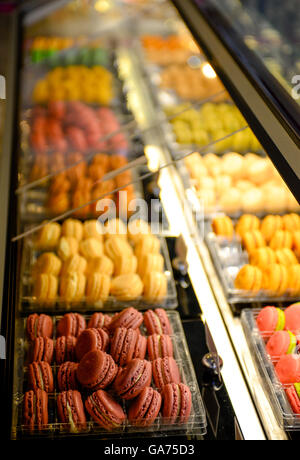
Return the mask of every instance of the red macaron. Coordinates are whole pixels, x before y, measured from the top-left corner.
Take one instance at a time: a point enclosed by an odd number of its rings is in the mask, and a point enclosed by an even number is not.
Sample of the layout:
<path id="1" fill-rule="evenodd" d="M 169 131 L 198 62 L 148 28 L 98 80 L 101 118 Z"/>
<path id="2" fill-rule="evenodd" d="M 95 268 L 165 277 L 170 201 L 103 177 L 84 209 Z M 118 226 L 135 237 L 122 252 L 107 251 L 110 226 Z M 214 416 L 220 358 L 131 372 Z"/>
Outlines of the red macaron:
<path id="1" fill-rule="evenodd" d="M 52 363 L 54 350 L 54 345 L 53 340 L 48 337 L 37 337 L 32 343 L 30 356 L 30 360 L 31 362 L 35 362 L 44 361 L 49 363 L 50 364 Z"/>
<path id="2" fill-rule="evenodd" d="M 132 307 L 131 307 L 124 310 L 118 314 L 114 316 L 109 326 L 109 330 L 111 334 L 115 334 L 114 333 L 117 328 L 136 329 L 137 329 L 142 325 L 143 321 L 143 317 L 142 313 L 141 313 Z"/>
<path id="3" fill-rule="evenodd" d="M 102 351 L 98 351 L 94 350 L 86 354 L 82 359 L 79 364 L 77 371 L 77 378 L 80 384 L 84 387 L 90 390 L 95 391 L 99 389 L 104 389 L 108 387 L 115 379 L 118 372 L 118 367 L 111 356 Z"/>
<path id="4" fill-rule="evenodd" d="M 63 318 L 58 322 L 57 329 L 57 335 L 60 336 L 67 336 L 71 335 L 75 337 L 78 337 L 86 328 L 86 323 L 85 319 L 82 315 L 75 313 L 67 313 L 69 314 L 65 314 Z"/>
<path id="5" fill-rule="evenodd" d="M 161 408 L 162 400 L 161 394 L 150 387 L 146 387 L 141 393 L 135 401 L 131 404 L 128 414 L 128 418 L 130 422 L 134 425 L 144 427 L 153 425 L 159 414 Z"/>
<path id="6" fill-rule="evenodd" d="M 111 431 L 119 427 L 123 424 L 126 419 L 126 416 L 122 408 L 106 391 L 99 390 L 88 397 L 85 403 L 85 406 L 87 411 L 95 422 L 101 426 L 107 431 Z"/>
<path id="7" fill-rule="evenodd" d="M 83 358 L 85 354 L 93 350 L 106 351 L 109 344 L 109 337 L 107 333 L 102 329 L 90 328 L 92 329 L 87 329 L 83 331 L 77 339 L 75 350 L 77 359 L 79 361 Z"/>
<path id="8" fill-rule="evenodd" d="M 110 323 L 111 323 L 112 319 L 113 318 L 108 315 L 106 315 L 100 312 L 95 312 L 91 317 L 88 323 L 88 328 L 100 328 L 108 332 Z"/>
<path id="9" fill-rule="evenodd" d="M 30 341 L 34 341 L 35 338 L 40 337 L 47 337 L 52 338 L 53 332 L 53 322 L 50 316 L 43 314 L 40 315 L 36 314 L 31 314 L 27 319 L 26 329 L 28 337 Z"/>
<path id="10" fill-rule="evenodd" d="M 25 393 L 24 397 L 23 408 L 23 421 L 24 425 L 30 429 L 30 431 L 38 430 L 39 431 L 46 428 L 48 424 L 48 394 L 42 390 L 38 389 L 35 391 L 31 390 Z"/>
<path id="11" fill-rule="evenodd" d="M 152 372 L 151 363 L 145 360 L 133 359 L 127 366 L 122 369 L 120 369 L 118 374 L 114 383 L 114 387 L 116 392 L 122 399 L 129 400 L 136 398 L 145 388 L 150 386 L 152 378 Z"/>
<path id="12" fill-rule="evenodd" d="M 72 336 L 61 336 L 56 339 L 55 352 L 56 358 L 56 362 L 58 365 L 63 364 L 63 363 L 68 361 L 75 362 L 76 360 L 75 346 L 77 341 L 76 337 Z"/>
<path id="13" fill-rule="evenodd" d="M 181 383 L 179 384 L 172 383 L 165 385 L 162 392 L 163 402 L 163 408 L 162 413 L 166 423 L 171 425 L 177 422 L 177 423 L 184 424 L 188 422 L 191 413 L 192 403 L 192 399 L 191 392 L 188 386 Z"/>
<path id="14" fill-rule="evenodd" d="M 66 362 L 61 365 L 60 366 L 58 371 L 57 378 L 58 387 L 60 391 L 74 390 L 78 390 L 79 385 L 78 384 L 77 377 L 77 373 L 78 363 L 70 362 Z"/>
<path id="15" fill-rule="evenodd" d="M 58 415 L 60 420 L 63 424 L 67 424 L 69 430 L 74 433 L 86 430 L 87 426 L 85 413 L 81 395 L 78 391 L 74 390 L 69 390 L 58 394 L 57 399 L 57 403 Z"/>
<path id="16" fill-rule="evenodd" d="M 172 328 L 168 317 L 164 309 L 156 309 L 155 311 L 151 310 L 147 311 L 144 315 L 144 323 L 147 329 L 149 335 L 155 335 L 153 334 L 162 335 L 172 335 Z"/>
<path id="17" fill-rule="evenodd" d="M 136 358 L 144 359 L 146 352 L 146 338 L 141 335 L 138 330 L 122 328 L 117 328 L 112 339 L 110 352 L 112 357 L 119 366 L 124 366 L 132 360 Z"/>
<path id="18" fill-rule="evenodd" d="M 176 361 L 171 357 L 167 357 L 165 358 L 159 358 L 152 363 L 153 369 L 153 376 L 156 386 L 160 390 L 162 390 L 164 386 L 170 383 L 174 383 L 177 384 L 181 383 L 181 379 L 179 370 Z"/>
<path id="19" fill-rule="evenodd" d="M 52 393 L 54 390 L 54 386 L 53 375 L 52 370 L 48 362 L 34 362 L 29 365 L 28 369 L 29 383 L 29 388 L 35 391 L 39 389 L 46 391 L 48 393 Z"/>
<path id="20" fill-rule="evenodd" d="M 149 358 L 152 362 L 159 358 L 172 357 L 174 357 L 173 344 L 171 339 L 169 335 L 164 335 L 160 336 L 161 335 L 154 335 L 148 337 L 147 345 Z"/>

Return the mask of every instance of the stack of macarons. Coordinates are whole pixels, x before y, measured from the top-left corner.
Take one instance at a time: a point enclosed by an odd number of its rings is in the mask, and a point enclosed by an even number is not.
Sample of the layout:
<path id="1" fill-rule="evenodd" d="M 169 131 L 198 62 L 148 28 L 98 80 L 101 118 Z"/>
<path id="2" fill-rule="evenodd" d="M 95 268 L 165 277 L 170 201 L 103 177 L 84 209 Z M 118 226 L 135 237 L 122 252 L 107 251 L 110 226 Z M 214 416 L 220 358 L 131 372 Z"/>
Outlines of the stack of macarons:
<path id="1" fill-rule="evenodd" d="M 99 303 L 103 304 L 111 297 L 123 303 L 139 299 L 147 304 L 151 303 L 160 304 L 164 301 L 167 295 L 168 286 L 164 260 L 161 250 L 161 243 L 159 238 L 152 234 L 148 223 L 138 219 L 128 224 L 119 219 L 108 220 L 104 226 L 98 220 L 89 220 L 82 222 L 76 219 L 66 219 L 61 225 L 55 222 L 47 223 L 40 229 L 33 241 L 35 262 L 31 268 L 32 278 L 32 294 L 34 301 L 52 308 L 56 301 L 69 305 L 77 305 L 83 302 L 88 305 Z"/>
<path id="2" fill-rule="evenodd" d="M 105 430 L 112 431 L 120 428 L 126 420 L 132 426 L 147 427 L 153 425 L 161 413 L 164 425 L 187 424 L 192 408 L 192 396 L 189 387 L 183 383 L 181 371 L 176 362 L 172 327 L 168 316 L 164 309 L 149 310 L 143 314 L 131 307 L 112 316 L 97 312 L 88 319 L 77 313 L 68 313 L 57 319 L 56 324 L 50 316 L 33 314 L 28 317 L 26 325 L 28 339 L 31 343 L 28 368 L 28 390 L 25 395 L 23 414 L 24 424 L 31 430 L 47 429 L 48 417 L 48 395 L 56 392 L 58 418 L 66 430 L 75 433 L 86 430 L 89 418 Z M 48 353 L 48 341 L 53 345 Z M 53 329 L 57 336 L 53 340 Z M 56 362 L 56 367 L 51 367 Z"/>
<path id="3" fill-rule="evenodd" d="M 276 374 L 280 382 L 284 387 L 289 402 L 295 414 L 300 414 L 300 356 L 298 353 L 298 348 L 300 332 L 300 302 L 290 306 L 284 311 L 278 308 L 270 306 L 261 310 L 256 320 L 258 329 L 266 342 L 266 350 L 275 366 Z"/>
<path id="4" fill-rule="evenodd" d="M 232 220 L 227 216 L 216 217 L 212 222 L 212 227 L 215 234 L 231 240 L 236 236 L 241 242 L 242 246 L 246 251 L 248 255 L 249 263 L 243 266 L 238 273 L 235 282 L 236 289 L 253 293 L 257 293 L 262 291 L 269 296 L 284 296 L 299 297 L 300 291 L 300 216 L 294 213 L 282 216 L 276 215 L 268 215 L 261 221 L 257 216 L 245 214 L 240 218 L 235 227 Z"/>

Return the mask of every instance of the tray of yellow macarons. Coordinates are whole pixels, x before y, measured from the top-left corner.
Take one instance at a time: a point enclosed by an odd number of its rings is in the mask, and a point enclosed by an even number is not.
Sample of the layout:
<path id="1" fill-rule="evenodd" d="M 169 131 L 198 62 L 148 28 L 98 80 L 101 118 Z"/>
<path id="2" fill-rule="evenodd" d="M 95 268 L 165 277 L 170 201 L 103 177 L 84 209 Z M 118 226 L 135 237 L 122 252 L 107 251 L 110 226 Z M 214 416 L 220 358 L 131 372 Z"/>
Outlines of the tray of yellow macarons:
<path id="1" fill-rule="evenodd" d="M 223 212 L 230 217 L 236 219 L 245 214 L 254 214 L 260 217 L 276 213 L 282 214 L 300 211 L 300 206 L 280 176 L 268 157 L 264 154 L 257 154 L 250 152 L 244 155 L 236 152 L 228 152 L 224 154 L 217 155 L 213 153 L 202 154 L 195 152 L 176 163 L 185 188 L 187 198 L 191 203 L 192 207 L 201 207 L 202 213 L 206 219 L 211 219 L 219 212 Z"/>
<path id="2" fill-rule="evenodd" d="M 178 306 L 176 289 L 166 240 L 151 233 L 151 225 L 141 219 L 130 219 L 128 225 L 119 219 L 109 219 L 104 224 L 98 219 L 82 221 L 70 217 L 62 222 L 47 222 L 35 233 L 27 237 L 24 242 L 21 272 L 21 298 L 23 310 L 58 311 L 73 308 L 83 311 L 92 311 L 99 308 L 105 311 L 117 311 L 130 305 L 138 309 L 153 308 L 159 305 L 167 309 L 174 309 Z"/>
<path id="3" fill-rule="evenodd" d="M 218 215 L 211 221 L 207 225 L 206 241 L 220 278 L 228 300 L 232 304 L 247 304 L 253 302 L 285 302 L 298 301 L 300 297 L 300 215 L 295 213 L 281 215 L 268 215 L 261 219 L 254 215 L 245 214 L 235 221 L 225 215 Z"/>

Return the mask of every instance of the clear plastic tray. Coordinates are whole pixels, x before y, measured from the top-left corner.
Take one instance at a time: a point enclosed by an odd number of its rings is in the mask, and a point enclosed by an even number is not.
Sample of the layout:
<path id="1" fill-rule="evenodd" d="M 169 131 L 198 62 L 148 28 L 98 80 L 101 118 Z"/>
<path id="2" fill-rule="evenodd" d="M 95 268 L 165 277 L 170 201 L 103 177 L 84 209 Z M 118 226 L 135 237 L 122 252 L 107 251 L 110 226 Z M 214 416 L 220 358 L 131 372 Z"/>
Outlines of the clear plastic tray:
<path id="1" fill-rule="evenodd" d="M 100 311 L 115 311 L 132 306 L 140 310 L 153 308 L 157 308 L 157 304 L 148 302 L 142 297 L 136 299 L 131 301 L 121 301 L 111 296 L 104 302 L 98 302 L 91 304 L 87 302 L 84 298 L 79 302 L 65 302 L 58 297 L 50 304 L 42 304 L 36 298 L 32 296 L 33 286 L 31 275 L 32 269 L 37 258 L 42 252 L 38 251 L 33 247 L 32 240 L 24 242 L 23 255 L 21 271 L 21 285 L 20 289 L 22 309 L 27 312 L 52 312 L 70 310 L 75 307 L 81 312 L 102 310 Z M 163 255 L 165 263 L 164 272 L 167 279 L 167 297 L 158 303 L 165 309 L 174 309 L 178 307 L 177 292 L 167 244 L 165 238 L 159 237 L 161 245 L 161 254 Z"/>
<path id="2" fill-rule="evenodd" d="M 287 431 L 300 431 L 300 416 L 294 413 L 286 396 L 285 391 L 286 386 L 282 385 L 279 381 L 276 374 L 274 365 L 278 359 L 271 359 L 266 350 L 265 341 L 257 327 L 256 323 L 256 319 L 260 311 L 257 309 L 247 309 L 242 312 L 241 320 L 248 344 L 255 359 L 255 363 L 260 375 L 262 383 L 265 389 L 273 409 L 274 413 L 281 428 Z"/>
<path id="3" fill-rule="evenodd" d="M 263 290 L 256 293 L 235 289 L 234 282 L 241 268 L 249 262 L 247 251 L 243 251 L 240 239 L 235 238 L 231 241 L 223 237 L 217 236 L 212 232 L 210 223 L 207 223 L 205 239 L 216 268 L 219 277 L 223 286 L 228 302 L 232 304 L 246 304 L 258 302 L 271 302 L 275 303 L 282 302 L 289 302 L 291 303 L 299 300 L 299 297 L 294 297 L 288 293 L 284 296 L 280 297 Z"/>
<path id="4" fill-rule="evenodd" d="M 107 432 L 91 420 L 87 413 L 87 430 L 78 434 L 69 433 L 68 429 L 58 420 L 56 404 L 57 392 L 49 395 L 49 426 L 41 432 L 37 431 L 30 432 L 27 427 L 22 424 L 24 391 L 27 391 L 27 373 L 29 344 L 25 335 L 26 325 L 26 318 L 20 319 L 17 323 L 16 333 L 18 338 L 17 342 L 15 376 L 13 398 L 13 420 L 12 437 L 19 439 L 35 436 L 56 439 L 62 438 L 68 436 L 82 436 L 101 437 L 107 439 L 111 437 L 131 437 L 137 435 L 142 435 L 154 437 L 163 436 L 196 435 L 200 436 L 205 434 L 207 425 L 205 410 L 194 369 L 189 352 L 188 347 L 179 314 L 176 312 L 168 312 L 173 331 L 172 339 L 174 347 L 174 356 L 179 368 L 182 380 L 190 388 L 192 395 L 192 413 L 187 423 L 183 425 L 178 423 L 174 425 L 170 425 L 167 420 L 164 420 L 160 414 L 154 425 L 148 428 L 143 428 L 132 426 L 127 419 L 123 426 L 112 432 Z M 56 327 L 57 321 L 62 317 L 53 317 L 54 329 L 54 341 L 56 336 Z M 58 366 L 54 364 L 52 367 L 56 387 L 56 377 Z M 128 405 L 127 403 L 119 401 L 126 413 Z M 142 334 L 147 335 L 145 328 L 143 327 Z M 83 393 L 83 398 L 89 393 Z M 86 316 L 87 321 L 90 316 Z"/>

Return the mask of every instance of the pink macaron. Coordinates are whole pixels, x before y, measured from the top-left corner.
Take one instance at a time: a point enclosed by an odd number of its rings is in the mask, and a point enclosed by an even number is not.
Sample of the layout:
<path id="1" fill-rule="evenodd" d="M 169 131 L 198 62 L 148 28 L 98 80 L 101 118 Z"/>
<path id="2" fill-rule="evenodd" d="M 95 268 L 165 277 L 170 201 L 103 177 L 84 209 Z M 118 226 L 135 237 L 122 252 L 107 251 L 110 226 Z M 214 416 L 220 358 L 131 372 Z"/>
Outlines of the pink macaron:
<path id="1" fill-rule="evenodd" d="M 291 331 L 296 335 L 300 335 L 300 302 L 298 302 L 288 307 L 285 311 L 286 324 L 286 328 Z"/>
<path id="2" fill-rule="evenodd" d="M 279 360 L 275 368 L 279 380 L 283 385 L 287 385 L 296 383 L 300 383 L 300 355 L 293 354 L 291 355 L 283 355 Z"/>
<path id="3" fill-rule="evenodd" d="M 274 360 L 279 359 L 283 355 L 287 354 L 291 354 L 295 352 L 297 344 L 296 336 L 289 331 L 276 331 L 273 335 L 269 340 L 267 344 L 266 349 L 270 357 Z"/>
<path id="4" fill-rule="evenodd" d="M 152 362 L 153 370 L 153 376 L 156 386 L 160 390 L 162 390 L 164 386 L 170 383 L 174 383 L 177 384 L 181 383 L 181 378 L 179 369 L 175 360 L 170 357 L 160 358 Z"/>
<path id="5" fill-rule="evenodd" d="M 257 318 L 257 326 L 259 330 L 262 334 L 264 338 L 270 337 L 274 332 L 285 329 L 285 315 L 283 311 L 278 308 L 273 307 L 269 306 L 262 309 L 259 314 Z"/>

